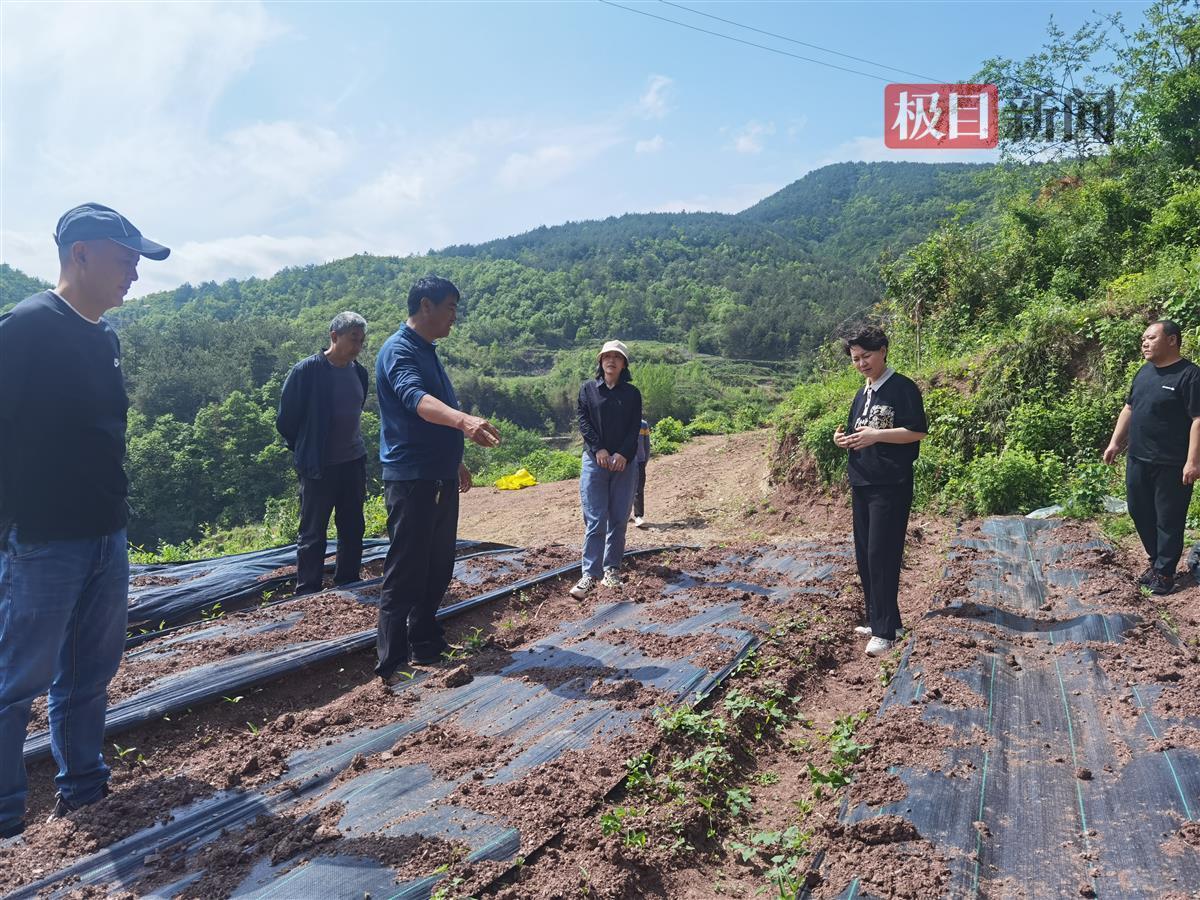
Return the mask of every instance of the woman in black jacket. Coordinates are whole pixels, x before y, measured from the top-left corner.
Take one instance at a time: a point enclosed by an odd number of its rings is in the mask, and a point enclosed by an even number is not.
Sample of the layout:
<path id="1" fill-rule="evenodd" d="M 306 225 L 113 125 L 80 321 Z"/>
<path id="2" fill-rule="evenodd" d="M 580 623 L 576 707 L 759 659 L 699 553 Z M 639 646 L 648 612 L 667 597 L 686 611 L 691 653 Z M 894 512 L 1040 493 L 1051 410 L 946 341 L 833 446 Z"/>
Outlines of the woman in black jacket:
<path id="1" fill-rule="evenodd" d="M 581 580 L 570 590 L 572 596 L 583 599 L 600 579 L 606 587 L 618 587 L 621 583 L 618 574 L 624 551 L 627 523 L 638 479 L 637 446 L 642 416 L 642 394 L 632 385 L 628 365 L 628 350 L 622 342 L 614 340 L 606 343 L 600 353 L 595 377 L 581 385 L 578 398 L 578 421 L 585 445 L 582 462 L 580 493 L 585 526 Z"/>

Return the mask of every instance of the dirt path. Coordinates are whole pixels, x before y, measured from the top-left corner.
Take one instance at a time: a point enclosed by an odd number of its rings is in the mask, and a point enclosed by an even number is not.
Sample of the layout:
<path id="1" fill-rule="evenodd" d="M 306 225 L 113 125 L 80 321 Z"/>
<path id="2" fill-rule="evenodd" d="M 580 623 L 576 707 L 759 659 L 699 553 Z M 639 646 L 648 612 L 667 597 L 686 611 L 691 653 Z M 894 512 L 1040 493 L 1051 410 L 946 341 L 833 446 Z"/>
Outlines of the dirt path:
<path id="1" fill-rule="evenodd" d="M 756 541 L 781 536 L 811 537 L 818 533 L 849 530 L 849 509 L 842 498 L 805 498 L 802 505 L 793 503 L 767 482 L 771 433 L 769 429 L 729 436 L 706 436 L 695 439 L 674 455 L 654 458 L 649 462 L 646 495 L 648 528 L 628 530 L 628 545 L 639 546 L 678 543 L 706 546 L 731 541 Z M 583 528 L 577 479 L 512 491 L 476 487 L 462 498 L 459 527 L 460 537 L 505 542 L 523 546 L 554 542 L 579 547 Z"/>

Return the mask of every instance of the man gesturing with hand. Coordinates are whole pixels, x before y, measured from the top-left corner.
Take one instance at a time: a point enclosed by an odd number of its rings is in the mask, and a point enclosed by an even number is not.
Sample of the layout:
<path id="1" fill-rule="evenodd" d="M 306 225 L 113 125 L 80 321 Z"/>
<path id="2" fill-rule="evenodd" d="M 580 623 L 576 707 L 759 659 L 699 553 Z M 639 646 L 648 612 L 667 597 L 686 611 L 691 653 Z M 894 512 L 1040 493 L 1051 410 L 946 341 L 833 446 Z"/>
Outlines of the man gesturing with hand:
<path id="1" fill-rule="evenodd" d="M 500 434 L 488 420 L 462 413 L 450 380 L 436 353 L 436 341 L 449 335 L 457 316 L 461 293 L 450 280 L 428 275 L 417 281 L 408 293 L 408 321 L 385 342 L 375 362 L 380 414 L 380 456 L 383 468 L 390 546 L 385 562 L 379 617 L 377 673 L 386 684 L 393 684 L 410 663 L 432 664 L 449 648 L 435 613 L 453 575 L 460 494 L 470 490 L 471 474 L 462 462 L 466 437 L 486 449 L 500 445 Z"/>

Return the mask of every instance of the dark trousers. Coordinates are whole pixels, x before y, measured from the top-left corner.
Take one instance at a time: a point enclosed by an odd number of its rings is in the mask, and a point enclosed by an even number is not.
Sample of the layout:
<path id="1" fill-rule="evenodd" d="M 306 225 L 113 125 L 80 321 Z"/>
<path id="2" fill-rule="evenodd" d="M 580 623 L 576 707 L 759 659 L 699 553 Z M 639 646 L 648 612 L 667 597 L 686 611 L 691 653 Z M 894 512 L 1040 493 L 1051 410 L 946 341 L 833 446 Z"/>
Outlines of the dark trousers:
<path id="1" fill-rule="evenodd" d="M 459 505 L 458 482 L 454 479 L 441 481 L 427 480 L 385 481 L 385 488 L 390 544 L 384 567 L 377 642 L 378 658 L 376 673 L 385 678 L 409 663 L 409 651 L 422 656 L 435 654 L 446 648 L 444 633 L 436 618 L 436 612 L 453 575 Z"/>
<path id="2" fill-rule="evenodd" d="M 300 477 L 300 528 L 297 553 L 297 594 L 313 593 L 322 589 L 329 519 L 334 514 L 338 538 L 334 584 L 345 584 L 359 580 L 365 526 L 363 508 L 366 496 L 366 456 L 359 459 L 323 468 L 320 479 Z"/>
<path id="3" fill-rule="evenodd" d="M 1191 500 L 1192 486 L 1182 483 L 1182 466 L 1158 465 L 1128 457 L 1126 469 L 1127 502 L 1128 510 L 1152 566 L 1158 573 L 1173 576 L 1183 550 L 1187 511 Z"/>
<path id="4" fill-rule="evenodd" d="M 645 511 L 645 494 L 646 472 L 646 463 L 644 462 L 639 465 L 637 486 L 633 506 L 633 513 L 635 517 L 644 517 Z"/>
<path id="5" fill-rule="evenodd" d="M 860 486 L 852 487 L 853 526 L 857 566 L 865 597 L 867 618 L 874 636 L 893 641 L 901 624 L 897 597 L 900 571 L 913 492 L 912 480 L 901 484 Z"/>

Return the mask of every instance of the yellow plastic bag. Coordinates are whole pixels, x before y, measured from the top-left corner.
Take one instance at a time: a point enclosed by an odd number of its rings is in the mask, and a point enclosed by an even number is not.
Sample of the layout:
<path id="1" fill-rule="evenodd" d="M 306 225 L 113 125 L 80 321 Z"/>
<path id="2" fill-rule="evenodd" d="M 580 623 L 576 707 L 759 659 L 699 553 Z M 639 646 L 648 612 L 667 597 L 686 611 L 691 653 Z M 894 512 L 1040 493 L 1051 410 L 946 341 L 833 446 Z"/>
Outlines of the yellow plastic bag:
<path id="1" fill-rule="evenodd" d="M 501 490 L 517 490 L 526 487 L 535 485 L 539 482 L 524 468 L 511 475 L 503 476 L 495 481 L 495 487 Z"/>

